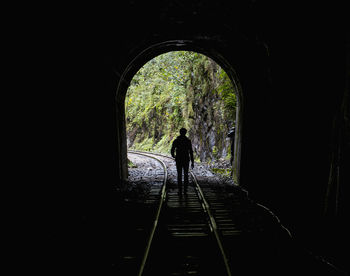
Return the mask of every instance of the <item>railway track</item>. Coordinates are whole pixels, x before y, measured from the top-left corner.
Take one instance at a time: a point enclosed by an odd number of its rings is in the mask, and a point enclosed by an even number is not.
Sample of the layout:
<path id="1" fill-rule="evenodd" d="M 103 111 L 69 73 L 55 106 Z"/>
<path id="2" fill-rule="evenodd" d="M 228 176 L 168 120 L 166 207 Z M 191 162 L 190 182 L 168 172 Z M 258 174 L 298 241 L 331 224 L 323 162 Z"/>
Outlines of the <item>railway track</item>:
<path id="1" fill-rule="evenodd" d="M 198 182 L 194 172 L 190 171 L 191 177 L 187 195 L 178 195 L 176 185 L 166 184 L 169 182 L 168 175 L 176 178 L 174 173 L 175 165 L 173 158 L 159 154 L 129 151 L 130 154 L 150 158 L 157 160 L 164 170 L 162 187 L 159 189 L 158 206 L 152 228 L 150 232 L 145 250 L 138 273 L 139 276 L 154 275 L 227 275 L 231 276 L 231 270 L 229 261 L 223 243 L 223 237 L 229 235 L 235 235 L 239 232 L 235 229 L 230 215 L 230 211 L 225 209 L 221 199 L 207 187 L 202 188 Z"/>
<path id="2" fill-rule="evenodd" d="M 129 187 L 132 191 L 136 189 L 136 197 L 126 196 L 127 201 L 118 209 L 123 222 L 118 229 L 118 239 L 116 259 L 114 269 L 118 275 L 129 276 L 133 275 L 144 276 L 182 276 L 189 275 L 198 276 L 255 275 L 259 274 L 274 275 L 291 275 L 312 274 L 316 270 L 322 271 L 332 269 L 308 255 L 294 243 L 289 232 L 269 209 L 251 200 L 245 190 L 239 187 L 222 183 L 214 177 L 208 177 L 205 170 L 201 170 L 198 164 L 191 173 L 187 195 L 179 195 L 177 188 L 177 174 L 174 159 L 164 155 L 130 151 L 129 156 L 141 156 L 147 158 L 147 162 L 139 159 L 139 167 L 131 171 Z M 146 192 L 138 192 L 137 187 L 146 187 Z"/>

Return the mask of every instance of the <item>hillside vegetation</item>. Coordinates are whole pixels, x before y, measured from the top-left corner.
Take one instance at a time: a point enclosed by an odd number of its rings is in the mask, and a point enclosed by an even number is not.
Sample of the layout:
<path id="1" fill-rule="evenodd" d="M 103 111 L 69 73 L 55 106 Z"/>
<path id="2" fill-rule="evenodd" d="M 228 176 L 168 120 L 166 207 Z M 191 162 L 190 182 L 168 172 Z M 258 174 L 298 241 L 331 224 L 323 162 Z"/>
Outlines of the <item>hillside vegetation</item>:
<path id="1" fill-rule="evenodd" d="M 129 148 L 141 150 L 161 152 L 169 154 L 172 142 L 177 137 L 180 127 L 185 127 L 188 131 L 187 135 L 192 141 L 195 158 L 201 161 L 208 161 L 222 158 L 230 159 L 230 140 L 226 137 L 229 130 L 234 125 L 236 110 L 236 96 L 232 83 L 223 69 L 214 61 L 208 57 L 198 53 L 186 51 L 175 51 L 160 55 L 146 63 L 134 76 L 127 91 L 126 102 L 127 138 Z"/>

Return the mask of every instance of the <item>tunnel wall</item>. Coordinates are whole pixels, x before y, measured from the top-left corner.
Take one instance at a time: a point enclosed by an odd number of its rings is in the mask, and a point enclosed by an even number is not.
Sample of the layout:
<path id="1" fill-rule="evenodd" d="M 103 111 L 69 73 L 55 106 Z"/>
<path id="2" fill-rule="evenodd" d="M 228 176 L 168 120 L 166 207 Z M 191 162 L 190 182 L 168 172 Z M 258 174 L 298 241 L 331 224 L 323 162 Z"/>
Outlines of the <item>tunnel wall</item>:
<path id="1" fill-rule="evenodd" d="M 340 106 L 344 88 L 339 84 L 343 82 L 344 73 L 341 64 L 343 47 L 336 32 L 325 31 L 325 26 L 320 17 L 314 16 L 314 21 L 309 22 L 310 11 L 306 8 L 300 12 L 296 6 L 290 8 L 291 15 L 283 6 L 278 14 L 273 11 L 275 7 L 258 3 L 254 5 L 247 5 L 238 1 L 235 8 L 229 8 L 223 4 L 205 3 L 189 6 L 184 5 L 152 6 L 139 4 L 130 7 L 137 15 L 138 28 L 126 31 L 123 40 L 124 44 L 120 51 L 129 55 L 118 56 L 117 71 L 122 72 L 126 67 L 121 64 L 128 64 L 143 50 L 155 44 L 171 40 L 190 40 L 208 50 L 215 48 L 236 71 L 242 90 L 242 127 L 240 184 L 248 191 L 251 198 L 271 209 L 305 246 L 318 252 L 336 255 L 334 243 L 340 245 L 340 240 L 328 235 L 325 227 L 329 222 L 323 213 L 331 163 L 333 121 Z M 297 22 L 293 16 L 294 11 L 299 15 Z M 331 232 L 337 232 L 340 228 L 334 228 Z M 327 252 L 332 247 L 333 253 Z"/>
<path id="2" fill-rule="evenodd" d="M 345 91 L 344 82 L 345 75 L 343 37 L 336 18 L 330 23 L 331 6 L 323 7 L 318 3 L 317 9 L 292 3 L 275 4 L 270 1 L 122 1 L 117 8 L 101 11 L 92 6 L 86 13 L 80 9 L 70 15 L 45 18 L 45 30 L 33 28 L 27 41 L 40 41 L 34 48 L 26 44 L 25 55 L 29 60 L 21 59 L 17 64 L 27 69 L 30 65 L 38 69 L 33 75 L 38 84 L 30 90 L 31 108 L 37 114 L 29 120 L 28 115 L 21 117 L 29 121 L 28 131 L 19 135 L 27 144 L 31 154 L 20 154 L 27 157 L 28 173 L 21 172 L 28 184 L 28 175 L 33 175 L 34 185 L 28 185 L 28 189 L 36 189 L 30 201 L 36 204 L 31 215 L 38 219 L 30 224 L 43 226 L 35 234 L 44 238 L 42 245 L 41 269 L 63 268 L 70 264 L 80 271 L 95 266 L 99 260 L 108 260 L 109 245 L 110 225 L 120 225 L 118 210 L 121 200 L 119 190 L 121 186 L 123 161 L 122 154 L 123 132 L 116 92 L 122 80 L 121 76 L 138 54 L 154 44 L 171 40 L 193 40 L 209 51 L 213 46 L 236 71 L 242 90 L 242 122 L 240 184 L 248 191 L 251 198 L 271 209 L 299 242 L 314 251 L 323 253 L 336 263 L 345 266 L 346 243 L 342 242 L 348 233 L 345 222 L 349 214 L 347 210 L 349 171 L 345 169 L 348 158 L 339 159 L 336 148 L 348 153 L 348 141 L 345 111 L 341 109 Z M 327 198 L 329 207 L 336 205 L 341 212 L 324 213 L 326 190 L 336 191 L 338 186 L 342 200 L 338 202 L 332 196 Z M 331 163 L 339 168 L 339 178 L 330 177 Z M 17 76 L 23 82 L 23 72 Z M 37 134 L 32 139 L 28 133 Z M 33 30 L 39 30 L 36 37 Z M 33 155 L 39 161 L 33 162 Z M 343 131 L 337 132 L 340 125 Z"/>

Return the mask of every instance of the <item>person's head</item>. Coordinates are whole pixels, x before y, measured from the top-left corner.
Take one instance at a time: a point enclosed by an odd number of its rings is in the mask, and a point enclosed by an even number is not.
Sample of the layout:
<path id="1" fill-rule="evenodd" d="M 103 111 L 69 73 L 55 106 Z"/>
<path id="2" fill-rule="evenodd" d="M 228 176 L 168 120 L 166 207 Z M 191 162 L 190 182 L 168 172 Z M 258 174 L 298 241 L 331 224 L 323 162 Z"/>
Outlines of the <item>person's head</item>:
<path id="1" fill-rule="evenodd" d="M 184 128 L 181 128 L 180 131 L 180 135 L 185 136 L 187 132 L 188 131 Z"/>

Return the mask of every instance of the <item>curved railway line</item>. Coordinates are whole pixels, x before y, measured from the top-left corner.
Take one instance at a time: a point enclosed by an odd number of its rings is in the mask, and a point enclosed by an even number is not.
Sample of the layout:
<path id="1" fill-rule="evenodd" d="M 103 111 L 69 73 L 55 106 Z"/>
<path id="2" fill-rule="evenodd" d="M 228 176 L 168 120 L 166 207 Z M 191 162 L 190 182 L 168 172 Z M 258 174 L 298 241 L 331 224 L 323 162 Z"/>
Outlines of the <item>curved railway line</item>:
<path id="1" fill-rule="evenodd" d="M 260 274 L 273 275 L 315 275 L 314 271 L 333 271 L 332 266 L 318 260 L 294 243 L 289 232 L 270 210 L 250 199 L 246 191 L 211 174 L 200 164 L 195 165 L 194 170 L 190 171 L 190 180 L 187 195 L 178 194 L 176 165 L 173 158 L 160 154 L 129 151 L 129 156 L 137 166 L 129 171 L 129 182 L 125 190 L 123 204 L 118 205 L 117 244 L 114 269 L 118 275 L 129 276 L 153 276 L 157 275 L 168 276 L 201 276 L 254 275 Z"/>
<path id="2" fill-rule="evenodd" d="M 163 182 L 160 194 L 159 204 L 157 210 L 152 229 L 151 230 L 150 235 L 148 239 L 147 244 L 145 251 L 140 268 L 138 275 L 140 276 L 143 275 L 144 268 L 147 260 L 150 248 L 151 247 L 154 235 L 157 228 L 159 218 L 162 207 L 164 202 L 166 198 L 166 194 L 167 172 L 167 168 L 164 162 L 153 156 L 152 155 L 139 152 L 133 152 L 129 151 L 129 153 L 137 154 L 142 156 L 146 156 L 147 157 L 152 158 L 159 162 L 163 168 L 164 172 Z"/>
<path id="3" fill-rule="evenodd" d="M 193 171 L 190 171 L 191 181 L 188 194 L 184 196 L 180 196 L 167 187 L 168 169 L 164 161 L 165 158 L 169 162 L 174 163 L 173 158 L 158 154 L 133 151 L 129 151 L 129 153 L 157 160 L 163 168 L 164 172 L 163 185 L 160 193 L 158 206 L 155 217 L 152 229 L 150 233 L 144 255 L 139 269 L 138 276 L 147 275 L 155 275 L 160 272 L 164 275 L 202 275 L 214 273 L 217 275 L 232 275 L 228 260 L 214 215 L 213 215 L 205 194 L 199 184 Z M 175 259 L 180 260 L 177 267 L 171 267 L 169 259 L 173 260 L 174 256 L 162 262 L 163 266 L 160 268 L 160 260 L 162 256 L 166 255 L 166 250 L 176 254 Z M 160 219 L 162 219 L 163 229 L 168 229 L 160 234 L 161 230 L 157 229 Z M 202 248 L 201 252 L 194 253 L 188 244 L 192 244 L 197 250 Z M 184 246 L 180 246 L 170 247 L 180 243 L 185 242 Z M 198 253 L 208 252 L 207 256 Z M 159 233 L 158 238 L 154 234 Z M 165 263 L 169 264 L 165 268 Z"/>

